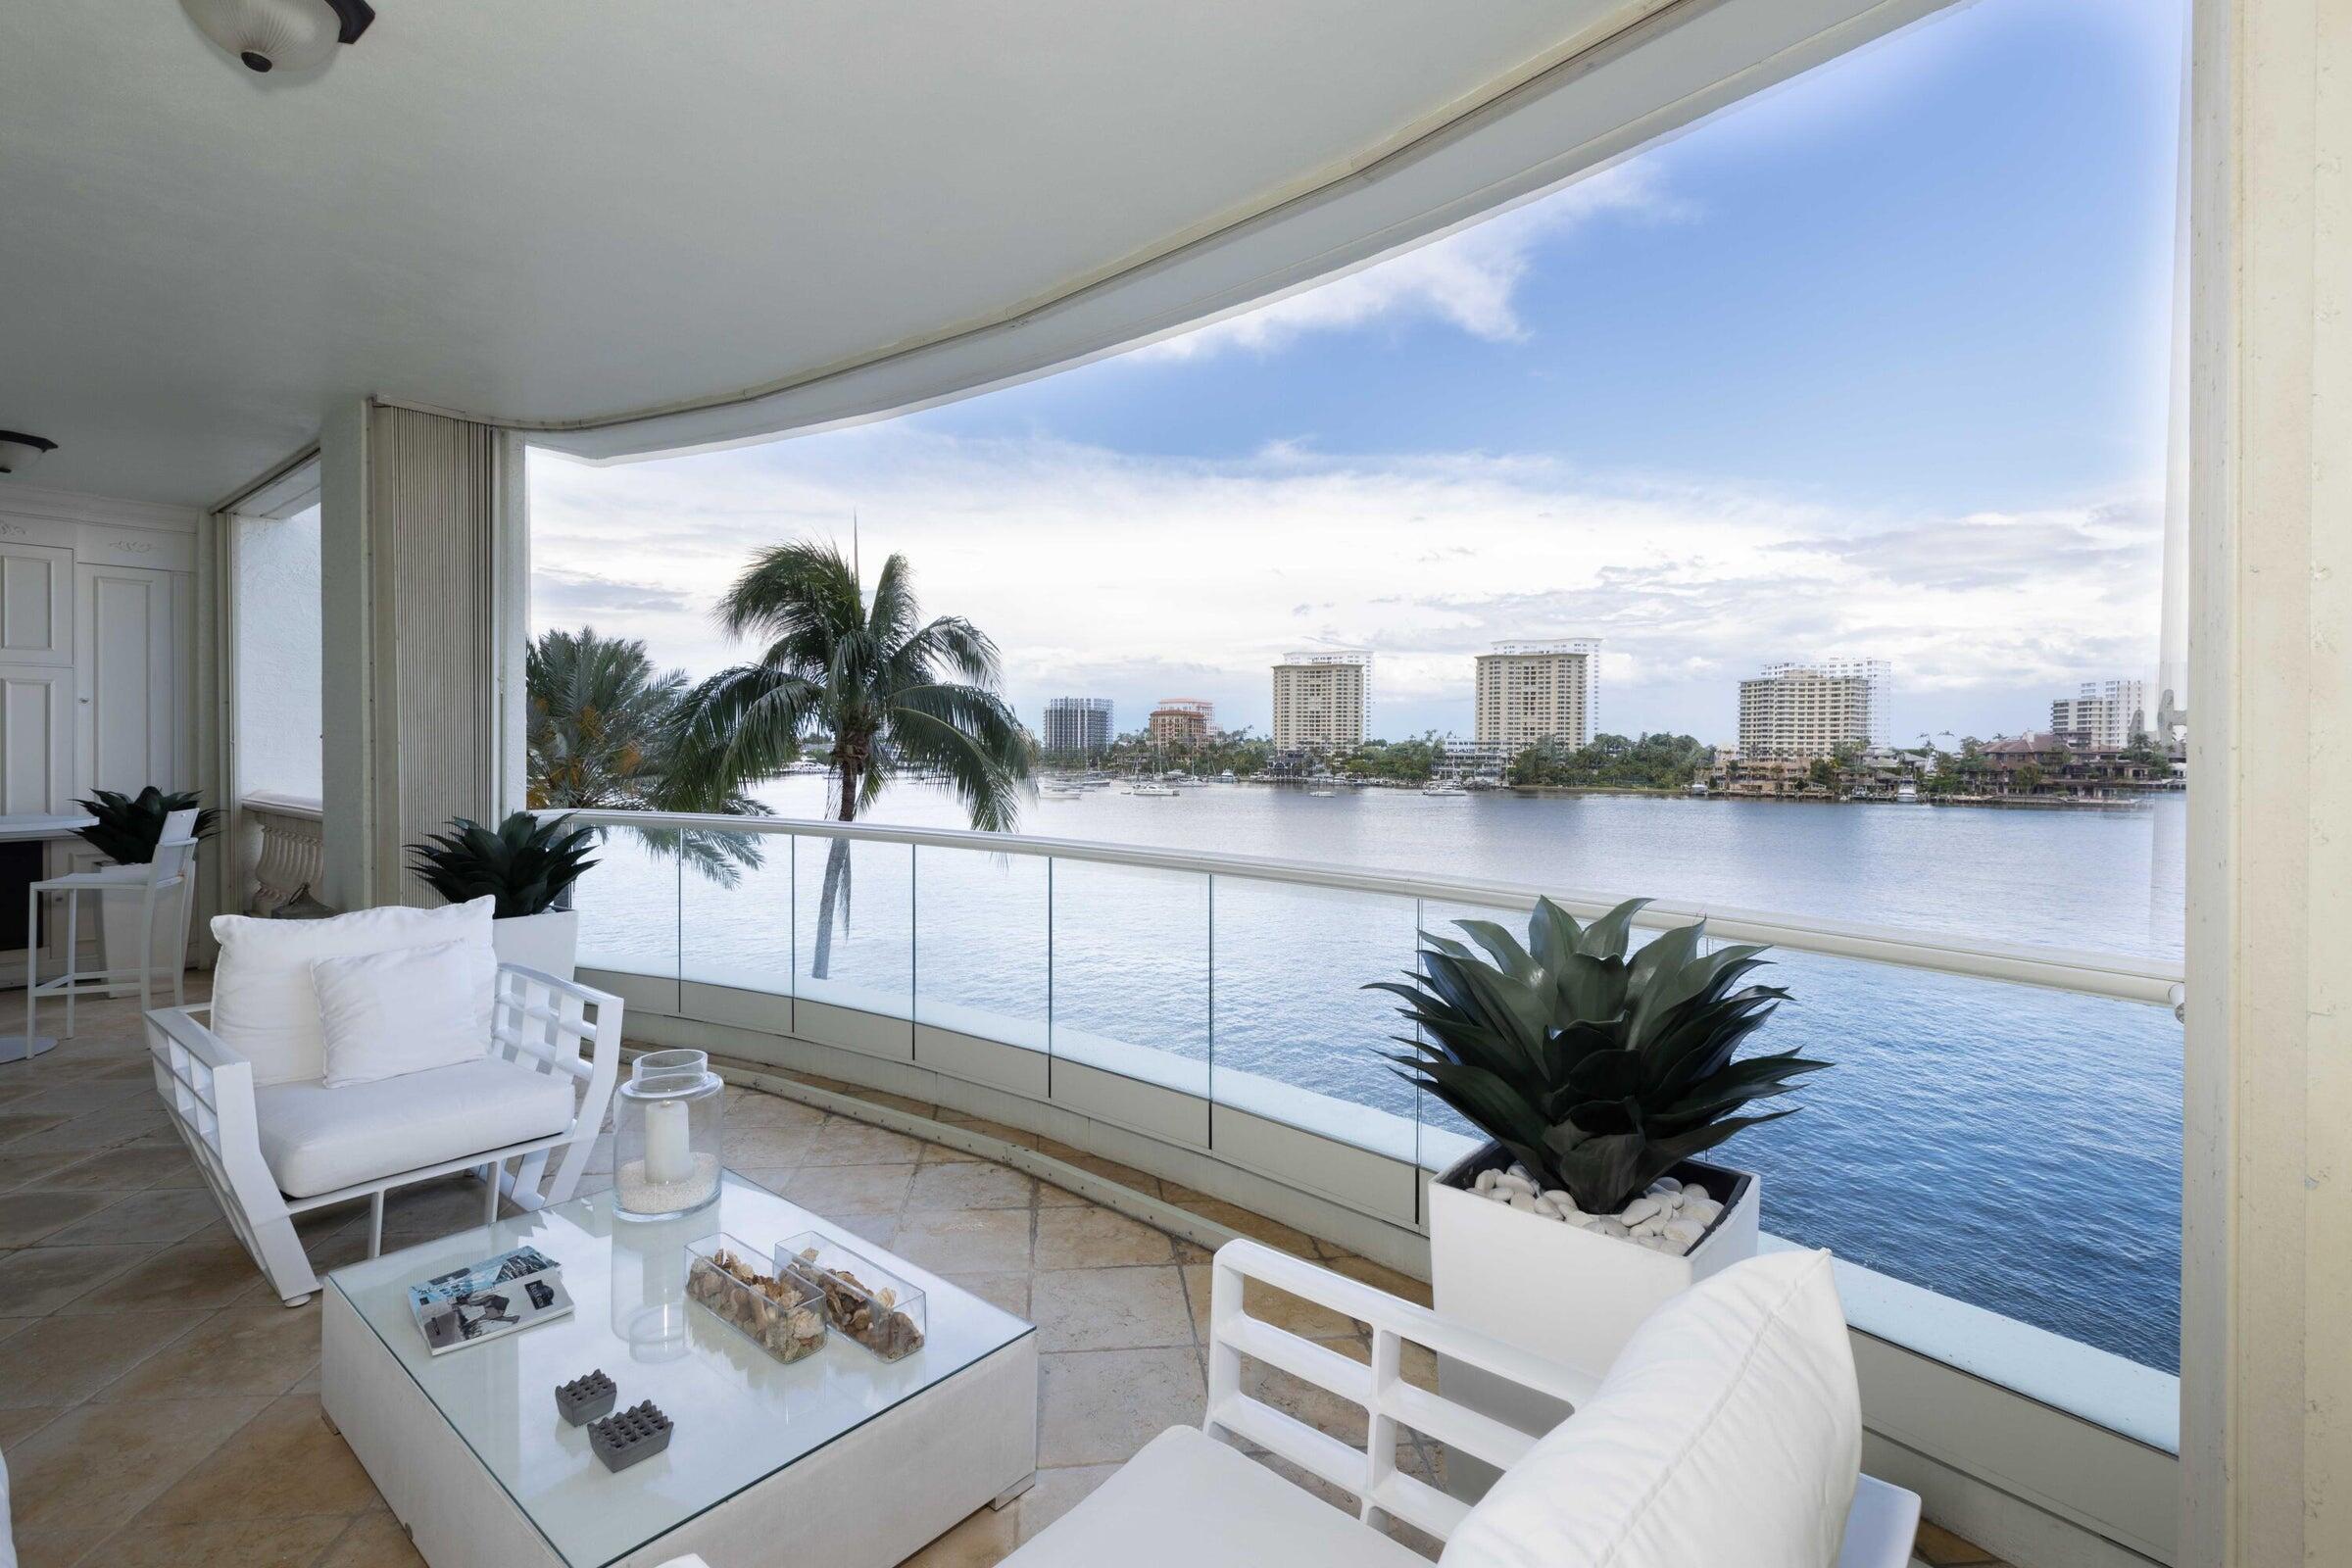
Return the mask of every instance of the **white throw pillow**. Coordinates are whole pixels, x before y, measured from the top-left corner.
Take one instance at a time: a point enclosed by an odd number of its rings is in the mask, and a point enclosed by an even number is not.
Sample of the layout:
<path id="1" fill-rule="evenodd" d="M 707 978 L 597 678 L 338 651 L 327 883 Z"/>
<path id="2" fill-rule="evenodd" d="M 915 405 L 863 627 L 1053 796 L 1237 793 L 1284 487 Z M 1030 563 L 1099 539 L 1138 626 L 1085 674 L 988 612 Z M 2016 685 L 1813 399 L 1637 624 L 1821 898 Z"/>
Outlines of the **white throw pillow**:
<path id="1" fill-rule="evenodd" d="M 1834 1568 L 1859 1475 L 1861 1421 L 1851 1349 L 1828 1251 L 1788 1251 L 1740 1262 L 1666 1302 L 1627 1342 L 1594 1396 L 1507 1470 L 1452 1535 L 1441 1559 L 1443 1568 Z"/>
<path id="2" fill-rule="evenodd" d="M 463 939 L 432 946 L 316 960 L 313 973 L 323 1035 L 323 1085 L 330 1090 L 479 1059 L 489 1052 L 497 961 L 488 944 Z"/>
<path id="3" fill-rule="evenodd" d="M 256 1085 L 319 1079 L 324 1071 L 322 1028 L 311 966 L 319 959 L 429 946 L 460 939 L 475 940 L 489 952 L 495 899 L 485 896 L 465 904 L 434 908 L 385 906 L 316 921 L 269 919 L 230 915 L 215 916 L 210 927 L 220 949 L 215 971 L 210 1030 L 252 1063 Z"/>

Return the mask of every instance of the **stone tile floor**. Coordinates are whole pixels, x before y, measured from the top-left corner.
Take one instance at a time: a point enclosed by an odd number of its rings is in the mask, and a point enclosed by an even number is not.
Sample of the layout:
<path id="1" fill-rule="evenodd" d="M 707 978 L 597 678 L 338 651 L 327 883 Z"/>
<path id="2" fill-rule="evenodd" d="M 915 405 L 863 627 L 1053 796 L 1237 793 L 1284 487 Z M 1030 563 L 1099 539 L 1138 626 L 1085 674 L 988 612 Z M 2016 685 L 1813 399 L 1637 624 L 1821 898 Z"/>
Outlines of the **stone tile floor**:
<path id="1" fill-rule="evenodd" d="M 133 1001 L 83 1004 L 77 1037 L 30 1063 L 0 1064 L 0 1443 L 13 1478 L 17 1545 L 25 1568 L 232 1562 L 251 1568 L 370 1568 L 421 1560 L 319 1408 L 318 1305 L 282 1307 L 226 1227 L 156 1102 Z M 987 1568 L 1071 1506 L 1160 1429 L 1199 1422 L 1205 1392 L 1206 1253 L 1198 1247 L 1000 1164 L 764 1093 L 729 1088 L 726 1160 L 740 1172 L 1039 1324 L 1041 1348 L 1040 1479 L 1012 1507 L 977 1513 L 912 1559 L 919 1568 Z M 1032 1135 L 825 1080 L 811 1083 L 1029 1146 L 1423 1302 L 1427 1287 L 1256 1215 Z M 461 1179 L 397 1194 L 387 1204 L 386 1250 L 479 1223 L 481 1189 Z M 1259 1396 L 1360 1446 L 1363 1412 L 1251 1362 Z M 1359 1324 L 1272 1293 L 1251 1310 L 1361 1359 L 1369 1348 Z M 366 1253 L 365 1205 L 314 1215 L 302 1228 L 320 1272 Z M 1919 1547 L 1934 1568 L 1993 1562 L 1966 1542 L 1931 1528 Z M 1407 1433 L 1397 1462 L 1425 1476 L 1443 1475 L 1439 1447 Z M 601 1149 L 589 1189 L 609 1182 L 609 1150 Z M 1352 1511 L 1352 1499 L 1314 1482 L 1312 1489 Z M 1398 1525 L 1397 1535 L 1434 1555 L 1434 1544 Z M 1425 1354 L 1407 1372 L 1435 1377 Z"/>

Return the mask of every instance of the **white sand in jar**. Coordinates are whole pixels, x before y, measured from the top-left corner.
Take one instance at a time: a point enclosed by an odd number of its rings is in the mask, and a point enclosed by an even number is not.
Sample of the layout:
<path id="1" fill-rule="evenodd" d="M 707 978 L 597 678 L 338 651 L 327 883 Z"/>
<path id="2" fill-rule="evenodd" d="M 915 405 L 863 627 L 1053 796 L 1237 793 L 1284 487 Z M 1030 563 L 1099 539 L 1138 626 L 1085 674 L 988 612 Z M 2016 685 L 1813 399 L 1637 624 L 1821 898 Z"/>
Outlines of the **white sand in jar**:
<path id="1" fill-rule="evenodd" d="M 684 1180 L 665 1182 L 648 1180 L 644 1160 L 630 1160 L 616 1170 L 614 1183 L 618 1208 L 639 1214 L 668 1214 L 692 1208 L 710 1199 L 717 1190 L 720 1166 L 716 1156 L 699 1152 L 692 1155 L 694 1174 Z"/>

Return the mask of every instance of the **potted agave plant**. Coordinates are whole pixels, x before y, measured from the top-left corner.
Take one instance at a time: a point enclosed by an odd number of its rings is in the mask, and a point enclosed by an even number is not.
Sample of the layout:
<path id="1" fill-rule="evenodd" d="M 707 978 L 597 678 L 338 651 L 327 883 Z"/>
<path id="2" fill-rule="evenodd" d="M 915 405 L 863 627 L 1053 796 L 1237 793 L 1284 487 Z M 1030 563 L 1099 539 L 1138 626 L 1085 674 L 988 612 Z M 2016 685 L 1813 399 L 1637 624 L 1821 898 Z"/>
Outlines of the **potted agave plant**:
<path id="1" fill-rule="evenodd" d="M 493 829 L 464 817 L 451 819 L 450 832 L 430 836 L 429 842 L 406 846 L 415 858 L 411 867 L 427 885 L 453 904 L 494 895 L 493 941 L 499 960 L 539 970 L 569 981 L 574 975 L 579 915 L 568 906 L 571 884 L 597 861 L 586 858 L 596 838 L 593 828 L 572 828 L 570 816 L 542 820 L 526 811 L 516 811 Z"/>
<path id="2" fill-rule="evenodd" d="M 1703 922 L 1668 930 L 1629 956 L 1633 917 L 1646 901 L 1633 900 L 1583 926 L 1546 899 L 1533 910 L 1525 943 L 1493 921 L 1457 922 L 1476 947 L 1425 932 L 1418 974 L 1375 986 L 1402 998 L 1401 1014 L 1418 1027 L 1394 1059 L 1404 1076 L 1482 1129 L 1491 1141 L 1432 1182 L 1429 1197 L 1433 1282 L 1440 1310 L 1479 1318 L 1545 1302 L 1543 1334 L 1512 1333 L 1501 1319 L 1482 1326 L 1577 1366 L 1604 1369 L 1635 1327 L 1668 1297 L 1757 1250 L 1759 1183 L 1755 1174 L 1698 1159 L 1744 1129 L 1789 1113 L 1788 1108 L 1742 1113 L 1752 1102 L 1786 1094 L 1795 1079 L 1828 1065 L 1788 1052 L 1737 1057 L 1738 1047 L 1788 997 L 1784 988 L 1747 983 L 1765 949 L 1738 943 L 1703 952 Z"/>

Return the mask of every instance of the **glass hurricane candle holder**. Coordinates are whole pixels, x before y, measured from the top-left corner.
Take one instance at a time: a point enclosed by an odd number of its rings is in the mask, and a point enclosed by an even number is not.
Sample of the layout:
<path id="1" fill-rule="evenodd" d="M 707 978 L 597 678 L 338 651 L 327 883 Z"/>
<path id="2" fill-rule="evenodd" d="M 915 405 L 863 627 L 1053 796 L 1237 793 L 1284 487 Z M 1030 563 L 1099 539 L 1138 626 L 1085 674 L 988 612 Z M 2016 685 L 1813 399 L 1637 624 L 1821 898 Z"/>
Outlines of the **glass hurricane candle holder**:
<path id="1" fill-rule="evenodd" d="M 614 1213 L 631 1219 L 667 1219 L 698 1209 L 715 1200 L 719 1186 L 724 1096 L 722 1080 L 709 1070 L 706 1053 L 690 1050 L 649 1051 L 635 1059 L 630 1081 L 620 1086 L 615 1101 L 614 1166 Z"/>

